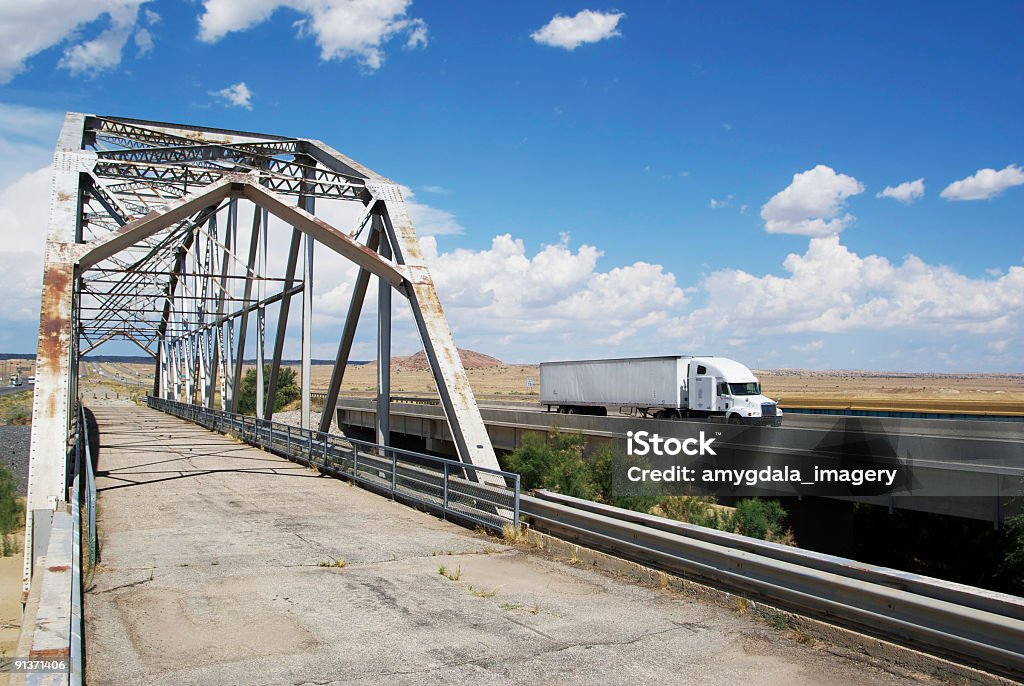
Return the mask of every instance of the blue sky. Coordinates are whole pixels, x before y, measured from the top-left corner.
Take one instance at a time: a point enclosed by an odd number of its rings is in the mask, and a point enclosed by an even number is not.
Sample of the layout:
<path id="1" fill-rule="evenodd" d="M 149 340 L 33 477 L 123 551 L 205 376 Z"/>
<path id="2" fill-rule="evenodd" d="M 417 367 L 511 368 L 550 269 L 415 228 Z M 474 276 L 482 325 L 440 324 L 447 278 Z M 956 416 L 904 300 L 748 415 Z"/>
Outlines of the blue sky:
<path id="1" fill-rule="evenodd" d="M 206 0 L 202 2 L 47 0 L 22 9 L 0 7 L 0 222 L 11 279 L 7 307 L 0 311 L 0 350 L 33 350 L 42 234 L 45 172 L 63 112 L 70 110 L 320 138 L 414 192 L 414 218 L 435 260 L 435 276 L 459 344 L 511 360 L 697 352 L 730 355 L 753 366 L 961 371 L 1021 371 L 1024 313 L 1024 133 L 1021 125 L 1024 7 L 1008 2 L 974 9 L 955 3 L 796 4 L 792 3 L 407 2 L 403 0 Z M 327 357 L 335 334 L 325 330 L 319 348 Z"/>

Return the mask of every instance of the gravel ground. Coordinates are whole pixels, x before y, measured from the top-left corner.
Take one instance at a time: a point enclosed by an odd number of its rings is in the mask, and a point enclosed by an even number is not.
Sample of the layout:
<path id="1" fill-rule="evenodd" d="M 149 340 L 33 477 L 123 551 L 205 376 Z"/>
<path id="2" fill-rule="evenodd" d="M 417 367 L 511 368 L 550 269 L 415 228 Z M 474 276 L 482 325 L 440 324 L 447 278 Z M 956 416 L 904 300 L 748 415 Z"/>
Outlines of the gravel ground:
<path id="1" fill-rule="evenodd" d="M 301 419 L 301 412 L 297 410 L 276 412 L 273 417 L 274 421 L 284 424 L 288 424 L 292 426 L 299 426 Z M 336 418 L 332 422 L 329 433 L 339 435 L 345 435 L 338 428 Z M 313 412 L 312 422 L 315 428 L 319 421 L 320 415 L 319 409 Z"/>
<path id="2" fill-rule="evenodd" d="M 26 495 L 27 491 L 30 435 L 31 426 L 0 426 L 0 462 L 11 470 L 16 480 L 18 495 Z"/>

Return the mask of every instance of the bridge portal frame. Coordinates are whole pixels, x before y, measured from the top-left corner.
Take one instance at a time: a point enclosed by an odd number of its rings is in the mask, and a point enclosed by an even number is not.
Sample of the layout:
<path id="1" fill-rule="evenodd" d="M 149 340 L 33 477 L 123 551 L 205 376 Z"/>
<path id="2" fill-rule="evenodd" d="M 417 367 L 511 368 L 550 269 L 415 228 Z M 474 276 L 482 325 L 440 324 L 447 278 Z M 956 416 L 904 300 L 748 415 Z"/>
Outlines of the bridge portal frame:
<path id="1" fill-rule="evenodd" d="M 389 420 L 392 292 L 407 300 L 462 462 L 497 470 L 498 464 L 410 218 L 401 187 L 317 140 L 68 112 L 55 151 L 44 266 L 26 520 L 24 579 L 28 593 L 34 559 L 48 536 L 49 513 L 66 506 L 72 475 L 81 358 L 111 340 L 129 340 L 155 360 L 152 395 L 212 408 L 219 393 L 221 409 L 237 410 L 251 317 L 256 316 L 256 416 L 272 418 L 292 298 L 301 293 L 301 426 L 312 428 L 310 380 L 314 245 L 320 244 L 358 267 L 318 429 L 328 431 L 371 279 L 377 278 L 378 444 L 390 445 Z M 317 198 L 362 202 L 362 217 L 349 232 L 342 231 L 315 214 Z M 267 232 L 271 215 L 292 227 L 283 277 L 270 278 Z M 238 236 L 239 203 L 249 203 L 254 207 L 247 254 L 242 258 Z M 264 393 L 267 307 L 278 305 L 278 316 Z M 266 293 L 270 283 L 281 285 L 278 293 Z"/>

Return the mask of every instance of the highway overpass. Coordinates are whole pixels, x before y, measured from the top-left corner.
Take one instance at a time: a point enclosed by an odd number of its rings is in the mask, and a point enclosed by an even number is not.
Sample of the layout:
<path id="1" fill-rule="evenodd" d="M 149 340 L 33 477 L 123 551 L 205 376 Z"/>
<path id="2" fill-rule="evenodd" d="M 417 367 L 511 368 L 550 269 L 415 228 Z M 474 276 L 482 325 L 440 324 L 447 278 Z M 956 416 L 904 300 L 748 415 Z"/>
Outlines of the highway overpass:
<path id="1" fill-rule="evenodd" d="M 549 413 L 538 407 L 481 405 L 481 414 L 495 450 L 513 451 L 527 434 L 543 434 L 552 429 L 583 434 L 589 450 L 609 444 L 618 455 L 625 455 L 627 433 L 643 430 L 663 436 L 689 437 L 702 431 L 715 436 L 720 462 L 760 460 L 850 460 L 908 466 L 913 478 L 898 494 L 828 494 L 828 498 L 999 522 L 1020 510 L 1014 499 L 1024 495 L 1024 423 L 1016 422 L 852 417 L 821 415 L 786 415 L 782 428 L 742 427 L 710 422 L 647 419 L 622 416 L 597 417 Z M 392 402 L 391 407 L 391 431 L 398 445 L 444 455 L 452 454 L 452 443 L 440 408 L 426 402 Z M 376 403 L 365 399 L 341 399 L 336 408 L 337 425 L 352 436 L 364 436 L 375 426 Z M 759 490 L 762 495 L 800 495 L 799 489 Z M 816 491 L 810 490 L 801 495 L 814 497 Z"/>

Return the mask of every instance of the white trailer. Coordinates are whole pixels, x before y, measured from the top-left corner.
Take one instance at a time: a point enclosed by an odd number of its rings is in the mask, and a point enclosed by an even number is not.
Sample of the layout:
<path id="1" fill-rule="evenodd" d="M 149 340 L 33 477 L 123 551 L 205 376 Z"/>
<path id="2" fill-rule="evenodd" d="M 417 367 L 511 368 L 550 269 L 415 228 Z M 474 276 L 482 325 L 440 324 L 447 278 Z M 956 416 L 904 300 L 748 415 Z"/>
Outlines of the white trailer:
<path id="1" fill-rule="evenodd" d="M 653 357 L 557 362 L 547 362 L 540 365 L 541 401 L 548 409 L 571 414 L 606 415 L 608 407 L 626 408 L 655 418 L 721 417 L 732 423 L 745 423 L 777 426 L 781 424 L 782 412 L 774 401 L 762 395 L 758 380 L 746 366 L 729 358 L 708 356 L 663 356 Z"/>

